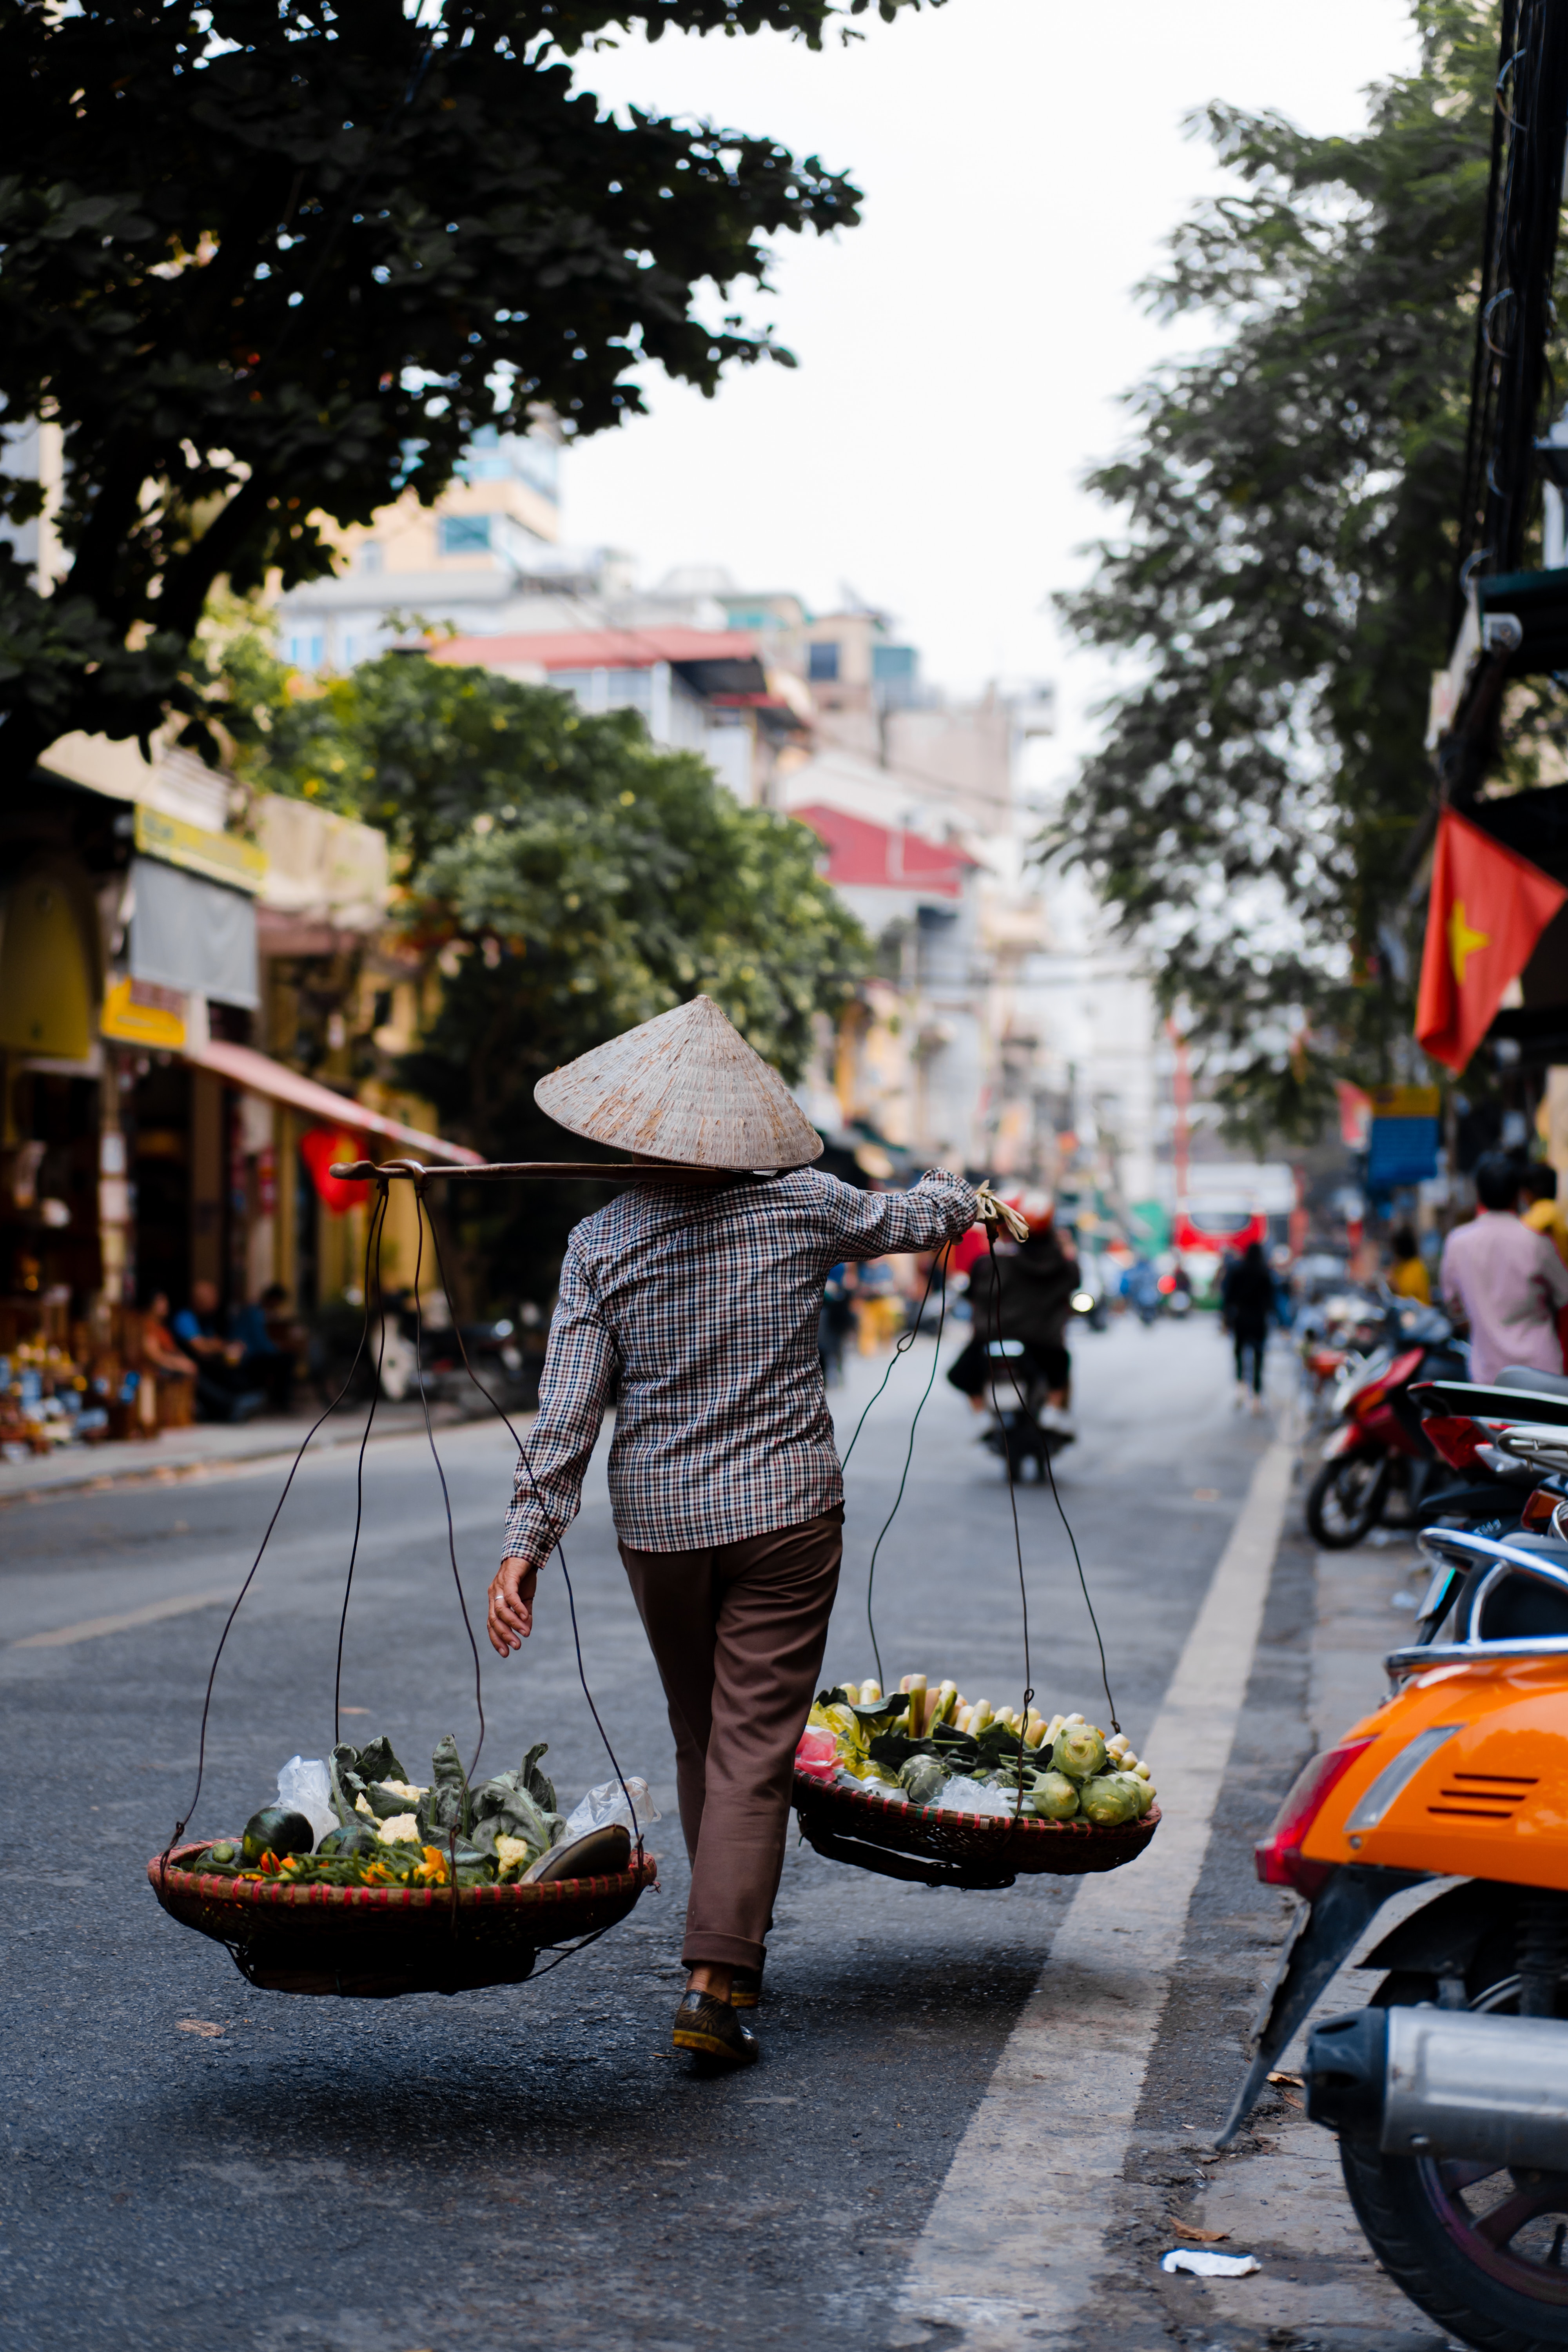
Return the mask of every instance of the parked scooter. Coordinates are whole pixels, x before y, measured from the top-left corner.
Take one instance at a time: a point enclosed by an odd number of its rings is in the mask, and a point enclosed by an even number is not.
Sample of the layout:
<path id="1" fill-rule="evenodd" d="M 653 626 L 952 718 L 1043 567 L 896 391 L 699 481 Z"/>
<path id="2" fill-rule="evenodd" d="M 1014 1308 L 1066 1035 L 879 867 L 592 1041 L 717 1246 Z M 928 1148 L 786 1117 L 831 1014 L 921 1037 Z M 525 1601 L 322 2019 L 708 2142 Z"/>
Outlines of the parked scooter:
<path id="1" fill-rule="evenodd" d="M 1362 1965 L 1387 1971 L 1367 2007 L 1321 2022 L 1310 2036 L 1304 2073 L 1309 2116 L 1338 2133 L 1344 2181 L 1364 2232 L 1384 2268 L 1411 2299 L 1451 2334 L 1494 2352 L 1542 2352 L 1568 2342 L 1568 1412 L 1544 1423 L 1487 1415 L 1483 1441 L 1551 1476 L 1526 1502 L 1524 1528 L 1500 1538 L 1463 1528 L 1432 1529 L 1420 1542 L 1434 1569 L 1414 1644 L 1388 1657 L 1394 1696 L 1300 1774 L 1256 1860 L 1263 1883 L 1291 1887 L 1307 1898 L 1259 2026 L 1253 2063 L 1219 2140 L 1225 2147 L 1247 2116 L 1285 2047 L 1384 1904 L 1427 1880 L 1460 1879 L 1385 1934 Z"/>
<path id="2" fill-rule="evenodd" d="M 1322 1465 L 1309 1491 L 1304 1512 L 1313 1540 L 1329 1550 L 1359 1544 L 1387 1513 L 1391 1500 L 1399 1501 L 1393 1523 L 1409 1525 L 1432 1491 L 1454 1484 L 1452 1469 L 1423 1433 L 1421 1409 L 1409 1393 L 1416 1382 L 1465 1379 L 1468 1359 L 1446 1318 L 1432 1308 L 1389 1300 L 1383 1342 L 1368 1358 L 1348 1366 L 1333 1401 L 1339 1424 L 1323 1448 Z"/>

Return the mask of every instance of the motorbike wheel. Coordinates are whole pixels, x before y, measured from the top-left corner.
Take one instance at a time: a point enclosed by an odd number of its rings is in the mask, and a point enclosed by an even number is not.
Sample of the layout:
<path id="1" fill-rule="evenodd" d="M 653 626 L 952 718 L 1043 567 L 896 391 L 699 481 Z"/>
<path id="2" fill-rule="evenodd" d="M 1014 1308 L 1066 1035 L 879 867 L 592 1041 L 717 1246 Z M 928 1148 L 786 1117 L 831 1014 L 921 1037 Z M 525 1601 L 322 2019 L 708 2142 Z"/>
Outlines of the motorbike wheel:
<path id="1" fill-rule="evenodd" d="M 1485 2163 L 1394 2156 L 1380 2151 L 1374 2136 L 1341 2134 L 1341 2168 L 1360 2223 L 1382 2265 L 1407 2296 L 1452 2335 L 1488 2352 L 1561 2352 L 1568 2344 L 1568 2176 L 1533 2172 L 1516 2176 Z M 1436 1999 L 1439 1989 L 1432 1979 L 1402 1974 L 1384 1980 L 1376 2005 L 1407 2005 Z M 1509 1973 L 1471 1995 L 1472 2011 L 1516 2011 L 1519 1979 Z"/>
<path id="2" fill-rule="evenodd" d="M 1380 1518 L 1390 1482 L 1392 1465 L 1388 1456 L 1377 1461 L 1356 1456 L 1342 1456 L 1323 1464 L 1312 1484 L 1305 1506 L 1306 1524 L 1314 1540 L 1324 1549 L 1349 1549 L 1363 1541 Z"/>

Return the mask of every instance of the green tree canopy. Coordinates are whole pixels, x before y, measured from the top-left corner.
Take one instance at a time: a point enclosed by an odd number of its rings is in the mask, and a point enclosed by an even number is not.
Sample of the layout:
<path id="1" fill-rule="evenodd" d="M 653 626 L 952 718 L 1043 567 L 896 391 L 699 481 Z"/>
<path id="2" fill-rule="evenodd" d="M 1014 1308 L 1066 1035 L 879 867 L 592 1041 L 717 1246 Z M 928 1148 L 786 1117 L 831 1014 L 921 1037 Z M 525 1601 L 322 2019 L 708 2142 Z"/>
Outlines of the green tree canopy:
<path id="1" fill-rule="evenodd" d="M 1199 357 L 1161 367 L 1127 398 L 1136 429 L 1124 453 L 1089 477 L 1089 487 L 1126 516 L 1123 535 L 1101 545 L 1089 585 L 1058 603 L 1081 640 L 1126 656 L 1134 677 L 1107 706 L 1104 745 L 1084 766 L 1046 846 L 1090 868 L 1110 908 L 1148 945 L 1166 1008 L 1180 1003 L 1232 1109 L 1255 1127 L 1302 1132 L 1317 1125 L 1333 1072 L 1383 1077 L 1409 1020 L 1412 856 L 1434 794 L 1425 734 L 1430 671 L 1446 662 L 1498 54 L 1496 12 L 1466 0 L 1419 0 L 1419 68 L 1373 91 L 1367 131 L 1351 138 L 1310 138 L 1280 118 L 1212 106 L 1203 120 L 1235 183 L 1177 231 L 1169 268 L 1143 290 L 1156 311 L 1218 322 L 1220 339 Z"/>
<path id="2" fill-rule="evenodd" d="M 655 748 L 634 713 L 584 718 L 563 694 L 419 656 L 389 655 L 320 688 L 300 687 L 252 633 L 229 646 L 230 719 L 255 782 L 362 817 L 389 833 L 403 876 L 397 919 L 409 948 L 441 972 L 439 1007 L 419 1047 L 385 1074 L 435 1104 L 444 1129 L 497 1160 L 563 1156 L 564 1137 L 532 1104 L 533 1083 L 561 1062 L 700 992 L 714 996 L 757 1049 L 793 1081 L 805 1067 L 816 1014 L 836 1013 L 870 966 L 872 947 L 818 873 L 816 839 L 794 818 L 740 804 L 696 755 Z M 548 1288 L 567 1225 L 604 1195 L 506 1202 L 491 1189 L 470 1187 L 460 1220 L 479 1287 L 501 1299 Z"/>
<path id="3" fill-rule="evenodd" d="M 171 708 L 199 713 L 204 697 L 188 650 L 215 582 L 246 593 L 274 571 L 287 587 L 332 568 L 318 519 L 361 525 L 407 487 L 433 499 L 478 425 L 521 430 L 542 403 L 577 433 L 610 425 L 640 404 L 635 373 L 648 360 L 711 393 L 726 362 L 784 357 L 766 328 L 703 315 L 702 289 L 766 286 L 766 235 L 853 223 L 858 196 L 846 178 L 761 137 L 633 112 L 622 121 L 574 86 L 573 61 L 612 27 L 789 31 L 815 45 L 864 0 L 9 0 L 0 15 L 0 425 L 51 419 L 64 436 L 63 572 L 42 595 L 0 541 L 0 786 L 18 787 L 50 740 L 73 729 L 145 737 Z M 25 523 L 40 510 L 37 486 L 0 471 L 0 522 Z M 884 18 L 921 0 L 877 0 Z"/>

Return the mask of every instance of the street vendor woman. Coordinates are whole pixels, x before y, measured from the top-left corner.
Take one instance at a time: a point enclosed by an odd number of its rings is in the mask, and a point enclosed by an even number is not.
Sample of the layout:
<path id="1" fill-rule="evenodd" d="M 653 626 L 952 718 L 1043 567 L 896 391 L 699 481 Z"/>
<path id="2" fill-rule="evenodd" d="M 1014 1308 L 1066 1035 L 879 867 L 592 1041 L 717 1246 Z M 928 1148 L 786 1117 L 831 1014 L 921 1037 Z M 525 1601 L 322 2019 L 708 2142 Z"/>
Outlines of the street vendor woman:
<path id="1" fill-rule="evenodd" d="M 818 1682 L 842 1554 L 843 1488 L 817 1346 L 824 1279 L 836 1263 L 936 1248 L 999 1209 L 988 1192 L 936 1171 L 908 1191 L 868 1193 L 809 1169 L 823 1145 L 785 1087 L 710 999 L 700 996 L 582 1056 L 538 1084 L 535 1100 L 563 1127 L 672 1171 L 634 1185 L 573 1231 L 564 1255 L 534 1430 L 518 1470 L 503 1559 L 489 1590 L 489 1637 L 503 1657 L 530 1634 L 537 1576 L 579 1506 L 583 1478 L 614 1383 L 617 1421 L 607 1468 L 619 1549 L 663 1685 L 676 1745 L 679 1813 L 692 1873 L 682 1958 L 690 1976 L 673 2026 L 675 2047 L 739 2065 L 756 2059 L 759 2045 L 737 2012 L 756 2004 L 785 1840 L 795 1752 Z"/>

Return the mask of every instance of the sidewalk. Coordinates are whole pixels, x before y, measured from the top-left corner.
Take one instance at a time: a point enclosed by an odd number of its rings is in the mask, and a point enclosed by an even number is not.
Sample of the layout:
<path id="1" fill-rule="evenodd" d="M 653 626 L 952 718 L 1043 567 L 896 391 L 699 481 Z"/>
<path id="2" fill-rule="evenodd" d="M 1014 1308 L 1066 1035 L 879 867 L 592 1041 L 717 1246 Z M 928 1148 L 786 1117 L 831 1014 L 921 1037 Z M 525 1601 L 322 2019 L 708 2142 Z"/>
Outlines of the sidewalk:
<path id="1" fill-rule="evenodd" d="M 317 1416 L 314 1412 L 265 1416 L 242 1425 L 200 1424 L 154 1437 L 92 1446 L 79 1444 L 20 1463 L 0 1462 L 0 1503 L 73 1490 L 101 1491 L 121 1484 L 163 1482 L 296 1453 Z M 391 1403 L 378 1402 L 371 1434 L 373 1443 L 423 1432 L 425 1416 L 417 1401 Z M 311 1452 L 358 1444 L 364 1430 L 364 1410 L 342 1408 L 331 1413 L 311 1439 Z M 437 1430 L 459 1426 L 472 1417 L 449 1404 L 435 1403 L 430 1415 Z"/>

